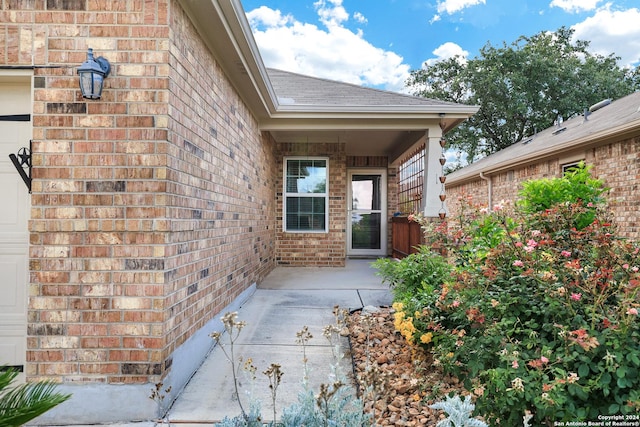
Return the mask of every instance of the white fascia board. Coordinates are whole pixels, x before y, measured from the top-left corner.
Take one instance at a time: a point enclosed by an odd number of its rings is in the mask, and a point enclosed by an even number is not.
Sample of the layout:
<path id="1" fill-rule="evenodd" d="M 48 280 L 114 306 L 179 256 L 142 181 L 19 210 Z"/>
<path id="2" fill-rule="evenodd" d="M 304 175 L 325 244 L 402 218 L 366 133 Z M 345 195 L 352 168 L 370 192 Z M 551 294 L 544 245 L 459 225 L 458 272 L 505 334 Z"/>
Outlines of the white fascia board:
<path id="1" fill-rule="evenodd" d="M 316 114 L 327 113 L 379 113 L 387 115 L 410 113 L 421 114 L 421 115 L 432 114 L 438 115 L 443 114 L 455 114 L 467 117 L 471 116 L 479 110 L 479 106 L 471 106 L 462 104 L 456 105 L 377 105 L 373 106 L 369 105 L 289 105 L 278 105 L 277 111 L 273 117 L 285 116 L 289 113 L 312 113 Z"/>

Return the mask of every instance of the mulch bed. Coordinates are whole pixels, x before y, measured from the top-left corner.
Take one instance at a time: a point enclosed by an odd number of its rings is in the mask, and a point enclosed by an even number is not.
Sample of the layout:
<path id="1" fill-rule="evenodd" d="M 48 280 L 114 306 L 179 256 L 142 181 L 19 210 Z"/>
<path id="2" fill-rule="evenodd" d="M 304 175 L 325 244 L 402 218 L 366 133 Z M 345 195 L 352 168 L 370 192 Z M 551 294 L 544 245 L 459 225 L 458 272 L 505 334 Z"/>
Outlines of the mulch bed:
<path id="1" fill-rule="evenodd" d="M 393 308 L 382 308 L 372 313 L 364 315 L 362 310 L 351 313 L 349 323 L 351 347 L 355 373 L 359 381 L 358 385 L 361 393 L 366 388 L 365 384 L 376 384 L 379 391 L 374 406 L 372 396 L 364 396 L 366 412 L 374 415 L 377 426 L 435 426 L 437 422 L 446 417 L 442 411 L 429 409 L 429 405 L 444 399 L 447 394 L 452 391 L 460 395 L 467 394 L 457 379 L 446 375 L 435 365 L 430 355 L 409 345 L 404 338 L 394 328 Z"/>

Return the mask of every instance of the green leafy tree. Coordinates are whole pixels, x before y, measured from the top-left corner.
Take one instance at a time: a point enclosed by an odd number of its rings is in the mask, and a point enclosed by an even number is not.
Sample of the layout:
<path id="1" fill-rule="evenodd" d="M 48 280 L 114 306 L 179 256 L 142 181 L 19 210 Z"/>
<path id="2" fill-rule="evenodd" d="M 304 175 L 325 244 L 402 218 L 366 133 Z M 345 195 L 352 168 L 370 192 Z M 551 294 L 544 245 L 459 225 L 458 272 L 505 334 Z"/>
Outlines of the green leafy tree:
<path id="1" fill-rule="evenodd" d="M 14 427 L 21 426 L 70 398 L 70 395 L 62 394 L 55 392 L 55 384 L 51 382 L 45 381 L 33 383 L 27 383 L 16 385 L 14 382 L 18 374 L 16 370 L 0 370 L 0 427 Z"/>
<path id="2" fill-rule="evenodd" d="M 538 131 L 552 126 L 559 116 L 566 119 L 583 113 L 584 109 L 604 99 L 616 99 L 640 89 L 640 70 L 624 68 L 618 65 L 619 58 L 611 54 L 607 56 L 593 54 L 588 51 L 589 41 L 572 40 L 573 30 L 561 26 L 555 33 L 542 32 L 530 37 L 522 36 L 510 45 L 494 46 L 488 43 L 481 49 L 478 57 L 467 60 L 458 56 L 429 65 L 419 70 L 413 70 L 406 84 L 414 95 L 459 103 L 476 105 L 480 107 L 478 113 L 449 133 L 447 138 L 451 147 L 465 153 L 469 162 L 500 150 Z"/>

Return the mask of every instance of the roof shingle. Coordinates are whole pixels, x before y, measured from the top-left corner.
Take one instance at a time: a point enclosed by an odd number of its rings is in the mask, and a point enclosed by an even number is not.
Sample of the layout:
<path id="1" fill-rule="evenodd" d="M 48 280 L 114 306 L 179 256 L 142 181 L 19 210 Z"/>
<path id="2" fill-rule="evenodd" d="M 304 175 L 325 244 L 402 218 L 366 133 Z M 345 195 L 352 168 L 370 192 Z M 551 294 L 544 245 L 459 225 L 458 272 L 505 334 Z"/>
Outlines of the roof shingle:
<path id="1" fill-rule="evenodd" d="M 399 93 L 371 88 L 293 73 L 275 69 L 267 69 L 268 77 L 277 96 L 280 105 L 303 106 L 432 106 L 453 106 L 458 104 L 443 101 L 412 96 Z"/>

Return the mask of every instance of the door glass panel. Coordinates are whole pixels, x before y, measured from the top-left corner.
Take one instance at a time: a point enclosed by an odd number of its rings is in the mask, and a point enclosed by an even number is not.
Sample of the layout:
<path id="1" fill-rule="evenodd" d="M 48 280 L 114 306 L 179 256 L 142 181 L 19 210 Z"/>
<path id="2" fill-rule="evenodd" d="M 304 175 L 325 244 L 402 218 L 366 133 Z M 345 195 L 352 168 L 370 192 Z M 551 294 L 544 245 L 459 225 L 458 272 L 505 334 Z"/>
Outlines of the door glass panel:
<path id="1" fill-rule="evenodd" d="M 352 180 L 352 210 L 381 210 L 381 200 L 380 187 L 381 175 L 353 175 Z"/>
<path id="2" fill-rule="evenodd" d="M 381 235 L 380 231 L 381 223 L 381 213 L 354 213 L 352 215 L 352 249 L 381 249 Z"/>
<path id="3" fill-rule="evenodd" d="M 381 221 L 382 217 L 381 210 L 381 175 L 377 174 L 362 174 L 364 175 L 353 174 L 351 181 L 351 249 L 357 249 L 372 250 L 381 248 Z"/>

